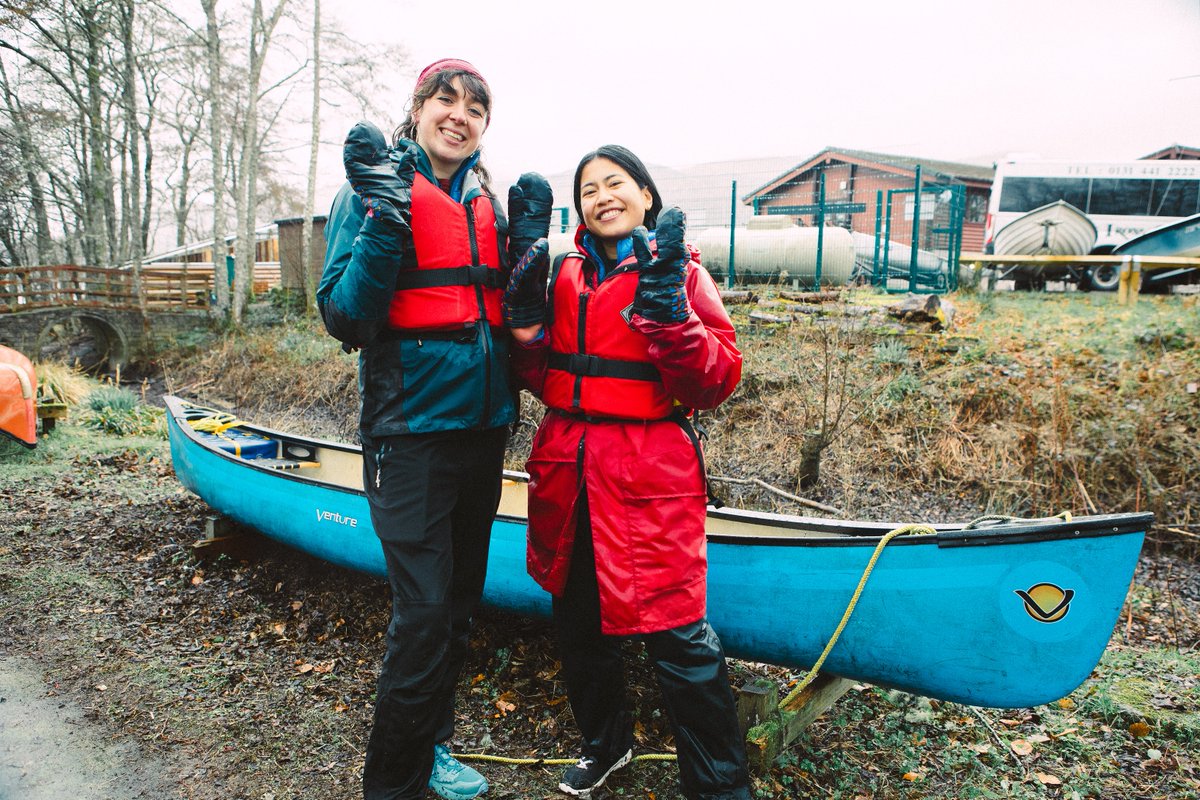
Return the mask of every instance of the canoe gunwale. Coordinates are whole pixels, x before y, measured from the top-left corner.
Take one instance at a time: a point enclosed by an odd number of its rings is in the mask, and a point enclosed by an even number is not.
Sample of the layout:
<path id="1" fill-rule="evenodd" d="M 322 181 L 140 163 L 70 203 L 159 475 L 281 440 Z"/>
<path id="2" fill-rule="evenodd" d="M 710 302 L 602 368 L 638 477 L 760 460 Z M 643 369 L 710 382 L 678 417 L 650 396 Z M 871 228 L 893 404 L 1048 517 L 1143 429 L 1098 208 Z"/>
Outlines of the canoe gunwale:
<path id="1" fill-rule="evenodd" d="M 1153 523 L 1153 513 L 1139 513 L 1080 517 L 1067 521 L 1056 518 L 1011 521 L 968 530 L 963 523 L 935 524 L 936 535 L 896 537 L 889 546 L 973 547 L 1099 537 L 1146 532 Z M 882 537 L 902 523 L 846 520 L 788 515 L 725 507 L 718 509 L 709 507 L 708 517 L 777 531 L 771 534 L 737 533 L 708 533 L 709 543 L 727 545 L 789 547 L 874 547 Z M 343 493 L 364 496 L 363 490 L 293 472 L 256 464 L 253 459 L 241 458 L 202 439 L 186 421 L 185 407 L 198 405 L 172 396 L 165 396 L 164 401 L 175 424 L 191 443 L 241 468 L 248 468 L 280 479 L 294 481 L 303 485 L 320 486 Z M 355 445 L 288 434 L 249 423 L 241 423 L 238 427 L 291 444 L 361 455 L 361 448 Z M 528 474 L 512 470 L 503 470 L 503 478 L 518 483 L 528 483 Z M 496 519 L 525 526 L 527 517 L 497 512 Z M 796 536 L 778 532 L 796 530 Z"/>

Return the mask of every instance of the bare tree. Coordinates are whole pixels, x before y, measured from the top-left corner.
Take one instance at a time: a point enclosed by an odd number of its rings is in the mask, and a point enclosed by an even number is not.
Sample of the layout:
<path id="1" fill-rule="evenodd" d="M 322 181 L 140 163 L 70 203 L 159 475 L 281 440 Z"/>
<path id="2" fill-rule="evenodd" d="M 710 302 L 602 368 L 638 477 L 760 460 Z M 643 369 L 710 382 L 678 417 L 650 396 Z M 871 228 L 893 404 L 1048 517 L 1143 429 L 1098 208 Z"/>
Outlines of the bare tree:
<path id="1" fill-rule="evenodd" d="M 49 264 L 52 257 L 52 244 L 48 213 L 40 176 L 38 153 L 28 121 L 28 116 L 18 96 L 13 92 L 2 61 L 0 61 L 0 88 L 8 114 L 11 136 L 19 157 L 18 161 L 24 174 L 29 198 L 30 210 L 36 229 L 36 256 L 38 264 Z"/>
<path id="2" fill-rule="evenodd" d="M 221 79 L 222 63 L 220 40 L 220 27 L 216 13 L 216 0 L 201 0 L 206 19 L 206 45 L 209 79 L 210 136 L 213 196 L 213 257 L 215 302 L 217 314 L 224 315 L 230 307 L 230 289 L 225 277 L 226 237 L 225 194 L 223 188 L 226 181 L 223 100 L 223 87 Z"/>
<path id="3" fill-rule="evenodd" d="M 305 312 L 313 313 L 316 288 L 313 281 L 311 265 L 313 218 L 320 137 L 320 105 L 321 71 L 320 39 L 321 35 L 320 8 L 320 0 L 313 0 L 313 51 L 312 55 L 313 81 L 312 112 L 310 154 L 306 196 L 301 233 L 300 262 L 303 278 Z"/>

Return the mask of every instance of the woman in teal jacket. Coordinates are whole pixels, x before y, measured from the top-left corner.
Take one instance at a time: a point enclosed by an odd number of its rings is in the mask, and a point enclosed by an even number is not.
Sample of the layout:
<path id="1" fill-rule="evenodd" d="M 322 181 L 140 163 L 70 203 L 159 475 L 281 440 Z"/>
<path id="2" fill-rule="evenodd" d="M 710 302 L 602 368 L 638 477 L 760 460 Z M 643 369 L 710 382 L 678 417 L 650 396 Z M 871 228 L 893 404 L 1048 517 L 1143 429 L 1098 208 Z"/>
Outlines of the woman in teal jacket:
<path id="1" fill-rule="evenodd" d="M 391 149 L 375 126 L 362 122 L 348 135 L 344 157 L 349 182 L 335 198 L 327 226 L 328 248 L 317 300 L 327 328 L 348 350 L 360 348 L 361 437 L 364 459 L 364 484 L 375 530 L 383 546 L 392 593 L 392 613 L 363 776 L 365 800 L 422 798 L 428 785 L 447 800 L 467 800 L 486 792 L 487 781 L 475 770 L 454 760 L 445 744 L 453 733 L 453 691 L 464 661 L 472 616 L 483 588 L 492 520 L 498 504 L 508 426 L 516 418 L 508 365 L 509 335 L 501 319 L 500 298 L 511 263 L 549 229 L 550 189 L 541 176 L 525 175 L 509 193 L 511 231 L 479 160 L 479 144 L 490 117 L 491 96 L 484 78 L 467 62 L 447 58 L 427 67 L 417 80 L 410 111 Z"/>

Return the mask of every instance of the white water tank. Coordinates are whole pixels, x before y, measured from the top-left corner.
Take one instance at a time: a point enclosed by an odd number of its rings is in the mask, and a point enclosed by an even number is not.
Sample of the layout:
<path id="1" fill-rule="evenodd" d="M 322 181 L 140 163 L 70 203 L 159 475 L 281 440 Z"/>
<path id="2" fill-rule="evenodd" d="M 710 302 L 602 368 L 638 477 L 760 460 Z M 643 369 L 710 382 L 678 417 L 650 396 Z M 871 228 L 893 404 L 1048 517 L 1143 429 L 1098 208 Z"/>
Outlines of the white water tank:
<path id="1" fill-rule="evenodd" d="M 786 280 L 815 284 L 818 239 L 822 237 L 821 285 L 845 285 L 849 280 L 854 266 L 855 250 L 850 232 L 840 227 L 824 227 L 823 238 L 818 228 L 757 221 L 756 217 L 747 228 L 735 230 L 734 251 L 735 272 L 740 277 L 749 275 L 758 280 L 777 280 L 786 271 Z M 690 238 L 700 251 L 702 264 L 720 281 L 727 277 L 730 243 L 730 228 L 706 228 Z"/>

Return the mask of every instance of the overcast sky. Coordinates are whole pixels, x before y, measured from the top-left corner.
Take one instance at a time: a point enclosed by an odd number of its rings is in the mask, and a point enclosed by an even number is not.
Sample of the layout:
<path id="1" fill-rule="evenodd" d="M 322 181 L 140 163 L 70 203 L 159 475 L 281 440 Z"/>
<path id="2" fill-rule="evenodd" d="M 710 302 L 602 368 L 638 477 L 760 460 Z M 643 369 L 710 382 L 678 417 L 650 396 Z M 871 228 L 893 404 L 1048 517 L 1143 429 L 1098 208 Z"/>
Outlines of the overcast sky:
<path id="1" fill-rule="evenodd" d="M 1009 152 L 1034 153 L 1046 158 L 1132 159 L 1173 143 L 1200 146 L 1200 0 L 836 0 L 827 3 L 690 0 L 609 0 L 605 3 L 535 0 L 437 2 L 326 0 L 321 9 L 364 45 L 385 40 L 407 46 L 413 64 L 397 77 L 394 117 L 380 126 L 398 123 L 417 70 L 437 58 L 452 56 L 473 61 L 495 92 L 494 119 L 484 139 L 486 162 L 501 180 L 532 168 L 547 173 L 573 169 L 580 155 L 604 142 L 624 143 L 648 162 L 672 166 L 760 156 L 808 156 L 829 145 L 987 164 Z M 322 175 L 340 169 L 340 153 L 322 155 Z"/>

